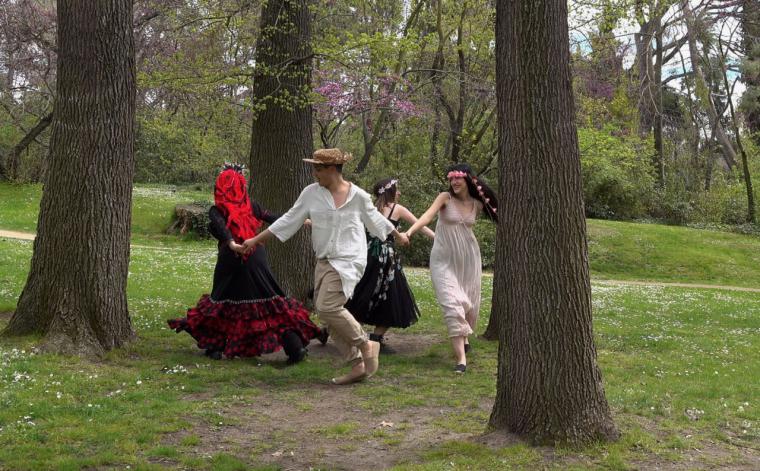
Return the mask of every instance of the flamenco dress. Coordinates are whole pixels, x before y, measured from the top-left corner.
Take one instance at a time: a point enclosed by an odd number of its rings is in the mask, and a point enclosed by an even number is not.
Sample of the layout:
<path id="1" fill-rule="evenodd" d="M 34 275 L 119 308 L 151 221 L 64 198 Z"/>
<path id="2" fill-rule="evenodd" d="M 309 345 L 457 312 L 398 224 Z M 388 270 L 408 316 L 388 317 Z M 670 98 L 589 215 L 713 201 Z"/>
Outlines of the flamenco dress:
<path id="1" fill-rule="evenodd" d="M 299 361 L 302 348 L 314 338 L 318 338 L 322 332 L 309 318 L 309 312 L 302 303 L 295 299 L 287 297 L 276 281 L 268 266 L 265 247 L 259 246 L 245 259 L 229 249 L 228 244 L 233 238 L 226 224 L 225 216 L 213 205 L 209 212 L 211 233 L 219 241 L 217 262 L 215 267 L 212 292 L 202 296 L 195 307 L 189 309 L 185 318 L 169 320 L 168 325 L 177 332 L 185 331 L 195 339 L 199 348 L 206 349 L 208 353 L 221 352 L 227 357 L 253 357 L 277 351 L 284 347 L 291 360 Z M 250 205 L 256 218 L 271 224 L 278 218 L 260 207 L 256 201 Z"/>

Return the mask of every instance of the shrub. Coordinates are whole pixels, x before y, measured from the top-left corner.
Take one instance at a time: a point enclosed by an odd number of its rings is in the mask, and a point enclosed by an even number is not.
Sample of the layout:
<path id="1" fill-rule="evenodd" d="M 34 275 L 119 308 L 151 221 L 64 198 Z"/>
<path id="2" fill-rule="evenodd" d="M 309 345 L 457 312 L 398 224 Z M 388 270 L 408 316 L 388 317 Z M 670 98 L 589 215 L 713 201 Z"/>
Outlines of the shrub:
<path id="1" fill-rule="evenodd" d="M 651 203 L 651 197 L 654 186 L 654 179 L 651 173 L 651 161 L 646 150 L 652 148 L 651 143 L 634 136 L 615 136 L 616 130 L 611 127 L 601 129 L 583 128 L 578 129 L 586 215 L 590 217 L 609 219 L 629 219 L 645 216 Z"/>

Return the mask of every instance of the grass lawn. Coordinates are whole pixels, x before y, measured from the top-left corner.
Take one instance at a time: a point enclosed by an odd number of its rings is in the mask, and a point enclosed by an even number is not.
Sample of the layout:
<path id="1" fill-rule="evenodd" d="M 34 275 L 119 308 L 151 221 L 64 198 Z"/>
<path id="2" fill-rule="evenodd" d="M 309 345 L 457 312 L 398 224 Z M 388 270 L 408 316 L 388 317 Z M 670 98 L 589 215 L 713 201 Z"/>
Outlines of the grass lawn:
<path id="1" fill-rule="evenodd" d="M 130 307 L 138 340 L 96 362 L 38 353 L 33 337 L 0 340 L 0 469 L 262 469 L 353 469 L 386 467 L 420 470 L 463 469 L 590 469 L 709 468 L 760 469 L 760 293 L 649 286 L 621 286 L 598 279 L 604 277 L 687 281 L 759 286 L 760 269 L 744 259 L 759 252 L 760 240 L 745 236 L 658 226 L 589 221 L 590 247 L 597 280 L 593 283 L 594 325 L 606 393 L 622 435 L 620 442 L 577 449 L 534 448 L 502 433 L 485 430 L 495 391 L 496 344 L 476 339 L 467 374 L 458 378 L 449 371 L 454 363 L 426 270 L 409 270 L 408 276 L 423 315 L 419 323 L 404 331 L 392 331 L 390 341 L 401 353 L 382 357 L 380 373 L 367 383 L 339 388 L 326 384 L 337 366 L 334 346 L 311 345 L 308 361 L 288 368 L 282 352 L 257 359 L 215 361 L 202 357 L 187 334 L 177 335 L 165 327 L 165 319 L 182 315 L 210 286 L 216 248 L 212 242 L 173 239 L 159 234 L 174 204 L 164 187 L 135 191 L 134 235 L 141 245 L 133 249 L 128 290 Z M 25 281 L 32 242 L 0 239 L 0 328 L 6 324 Z M 32 202 L 24 208 L 22 187 L 0 186 L 0 229 L 34 230 Z M 490 309 L 491 277 L 485 277 L 480 329 L 484 329 Z M 701 243 L 706 253 L 686 251 L 680 244 Z M 204 199 L 202 192 L 187 191 L 187 200 Z M 714 257 L 716 266 L 701 263 Z"/>
<path id="2" fill-rule="evenodd" d="M 760 237 L 717 231 L 692 229 L 684 227 L 599 220 L 587 220 L 590 266 L 593 277 L 603 279 L 636 280 L 729 285 L 760 288 Z M 165 234 L 175 205 L 195 201 L 212 201 L 211 190 L 198 187 L 177 187 L 162 185 L 138 185 L 133 193 L 132 241 L 137 244 L 159 245 L 178 247 L 203 247 L 209 244 L 197 240 L 191 235 L 180 238 Z M 0 230 L 35 232 L 42 185 L 20 185 L 0 183 Z"/>

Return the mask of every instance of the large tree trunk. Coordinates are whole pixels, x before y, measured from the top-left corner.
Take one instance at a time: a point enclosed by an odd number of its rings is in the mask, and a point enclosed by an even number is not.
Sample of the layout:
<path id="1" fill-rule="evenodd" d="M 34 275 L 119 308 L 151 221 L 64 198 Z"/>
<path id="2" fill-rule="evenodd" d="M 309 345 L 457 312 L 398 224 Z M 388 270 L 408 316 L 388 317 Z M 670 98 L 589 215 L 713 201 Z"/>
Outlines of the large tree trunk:
<path id="1" fill-rule="evenodd" d="M 526 2 L 522 0 L 503 0 L 497 3 L 496 39 L 498 119 L 502 142 L 499 166 L 501 207 L 505 210 L 499 216 L 497 240 L 499 247 L 495 286 L 502 291 L 495 299 L 494 314 L 501 317 L 501 327 L 497 391 L 490 424 L 530 438 L 536 443 L 581 442 L 616 439 L 618 435 L 605 396 L 597 361 L 592 329 L 591 297 L 581 179 L 580 157 L 574 118 L 566 2 Z"/>
<path id="2" fill-rule="evenodd" d="M 696 42 L 697 34 L 697 20 L 692 11 L 688 0 L 681 0 L 681 6 L 686 24 L 690 57 L 690 61 L 694 75 L 696 94 L 697 99 L 707 114 L 710 126 L 721 149 L 724 160 L 726 164 L 729 168 L 733 168 L 736 164 L 736 153 L 729 137 L 725 132 L 711 95 L 710 88 L 707 83 L 700 61 L 700 57 Z"/>
<path id="3" fill-rule="evenodd" d="M 37 236 L 28 279 L 5 334 L 44 333 L 43 346 L 53 351 L 71 354 L 97 355 L 122 344 L 133 336 L 127 305 L 126 288 L 128 271 L 132 182 L 134 165 L 133 148 L 135 102 L 135 75 L 132 27 L 132 2 L 128 0 L 104 0 L 97 2 L 81 0 L 58 0 L 58 33 L 57 92 L 50 149 L 50 169 L 40 205 Z"/>
<path id="4" fill-rule="evenodd" d="M 303 188 L 313 181 L 309 167 L 301 159 L 311 157 L 313 151 L 311 107 L 308 103 L 312 64 L 310 14 L 307 1 L 271 0 L 265 4 L 261 18 L 261 36 L 257 44 L 256 71 L 253 87 L 254 103 L 263 107 L 255 116 L 252 129 L 251 154 L 251 193 L 264 207 L 276 212 L 284 212 L 294 203 Z M 311 247 L 309 230 L 303 229 L 285 244 L 271 244 L 268 248 L 270 264 L 282 287 L 290 295 L 304 300 L 313 285 L 314 256 Z"/>

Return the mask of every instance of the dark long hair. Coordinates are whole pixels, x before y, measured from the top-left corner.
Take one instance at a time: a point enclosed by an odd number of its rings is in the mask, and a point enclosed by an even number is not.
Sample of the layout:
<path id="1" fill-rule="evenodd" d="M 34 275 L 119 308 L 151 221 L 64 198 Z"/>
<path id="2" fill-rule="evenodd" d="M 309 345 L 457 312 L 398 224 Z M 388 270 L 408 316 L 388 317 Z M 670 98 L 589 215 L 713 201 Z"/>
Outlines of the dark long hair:
<path id="1" fill-rule="evenodd" d="M 453 171 L 460 171 L 466 174 L 465 180 L 467 185 L 469 195 L 482 203 L 484 215 L 491 221 L 498 222 L 497 207 L 498 209 L 498 201 L 495 193 L 486 183 L 483 179 L 474 175 L 471 167 L 467 164 L 456 164 L 451 166 L 446 170 L 446 174 Z M 449 183 L 448 192 L 455 195 Z"/>
<path id="2" fill-rule="evenodd" d="M 395 201 L 397 190 L 397 184 L 398 180 L 394 178 L 387 178 L 378 181 L 374 184 L 372 192 L 376 199 L 375 204 L 378 210 L 381 211 L 384 206 Z"/>

